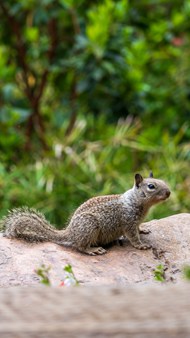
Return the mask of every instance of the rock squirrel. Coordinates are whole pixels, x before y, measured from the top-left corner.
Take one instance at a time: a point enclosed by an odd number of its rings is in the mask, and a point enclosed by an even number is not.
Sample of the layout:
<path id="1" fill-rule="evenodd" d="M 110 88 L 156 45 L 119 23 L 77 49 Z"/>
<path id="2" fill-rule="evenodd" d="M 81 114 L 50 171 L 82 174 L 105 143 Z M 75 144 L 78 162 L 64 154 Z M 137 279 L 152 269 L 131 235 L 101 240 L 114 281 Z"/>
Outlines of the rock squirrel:
<path id="1" fill-rule="evenodd" d="M 31 241 L 50 241 L 62 245 L 71 246 L 77 249 L 81 252 L 91 255 L 103 254 L 107 251 L 102 247 L 118 239 L 123 236 L 128 238 L 131 243 L 135 248 L 142 249 L 147 249 L 152 246 L 141 242 L 139 234 L 140 232 L 139 227 L 150 207 L 158 203 L 167 199 L 170 195 L 170 190 L 164 181 L 153 178 L 152 172 L 149 178 L 143 179 L 140 174 L 136 174 L 133 188 L 122 194 L 102 196 L 92 198 L 83 203 L 73 214 L 67 227 L 63 230 L 56 230 L 45 218 L 42 214 L 33 209 L 25 207 L 11 210 L 7 216 L 3 218 L 2 223 L 5 229 L 4 236 L 11 238 L 21 238 Z"/>

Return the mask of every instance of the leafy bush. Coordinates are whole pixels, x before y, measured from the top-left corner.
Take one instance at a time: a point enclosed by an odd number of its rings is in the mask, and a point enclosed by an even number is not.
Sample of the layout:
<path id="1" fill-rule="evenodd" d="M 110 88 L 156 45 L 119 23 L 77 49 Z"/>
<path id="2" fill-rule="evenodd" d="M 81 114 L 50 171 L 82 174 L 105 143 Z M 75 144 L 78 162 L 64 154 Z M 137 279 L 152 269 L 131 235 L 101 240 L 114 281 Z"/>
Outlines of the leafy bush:
<path id="1" fill-rule="evenodd" d="M 35 207 L 45 213 L 49 220 L 60 227 L 64 225 L 69 216 L 82 202 L 91 197 L 104 194 L 121 193 L 133 186 L 134 172 L 140 172 L 145 176 L 149 176 L 149 171 L 153 170 L 155 177 L 163 179 L 170 185 L 172 192 L 170 200 L 154 208 L 148 218 L 154 217 L 159 218 L 179 212 L 188 211 L 189 205 L 189 196 L 188 161 L 190 154 L 190 143 L 180 143 L 186 130 L 184 125 L 174 137 L 169 136 L 167 131 L 159 137 L 159 143 L 147 139 L 148 130 L 145 130 L 138 120 L 123 120 L 116 124 L 108 124 L 103 116 L 97 118 L 90 116 L 86 118 L 79 118 L 72 132 L 67 138 L 62 139 L 61 131 L 57 138 L 52 138 L 52 151 L 47 156 L 39 158 L 33 162 L 23 163 L 23 160 L 6 168 L 2 163 L 0 167 L 0 179 L 1 191 L 0 195 L 1 211 L 1 217 L 10 208 L 23 205 Z M 149 133 L 156 133 L 156 127 L 150 127 Z"/>
<path id="2" fill-rule="evenodd" d="M 54 223 L 63 226 L 71 213 L 79 204 L 88 198 L 99 194 L 120 193 L 132 186 L 134 173 L 138 171 L 147 176 L 150 169 L 154 171 L 155 177 L 163 178 L 170 184 L 172 191 L 171 199 L 152 210 L 149 217 L 160 217 L 189 210 L 189 189 L 190 129 L 188 123 L 190 112 L 189 71 L 190 9 L 188 0 L 178 0 L 174 2 L 145 0 L 140 1 L 112 0 L 91 1 L 83 0 L 44 0 L 40 1 L 8 0 L 0 2 L 0 78 L 0 199 L 1 205 L 0 216 L 6 213 L 7 209 L 25 204 L 38 208 Z"/>
<path id="3" fill-rule="evenodd" d="M 156 124 L 160 127 L 148 137 L 152 138 L 157 136 L 165 130 L 174 135 L 189 117 L 190 106 L 189 93 L 189 74 L 190 70 L 189 51 L 190 32 L 189 27 L 190 8 L 188 0 L 178 0 L 174 2 L 145 0 L 129 2 L 125 0 L 104 0 L 92 2 L 85 0 L 48 0 L 38 1 L 8 0 L 0 3 L 0 51 L 1 55 L 0 68 L 1 81 L 0 130 L 1 134 L 5 136 L 0 138 L 0 148 L 5 152 L 14 150 L 19 151 L 24 145 L 27 150 L 34 147 L 37 152 L 48 147 L 48 129 L 53 127 L 56 132 L 67 120 L 68 124 L 67 133 L 71 130 L 77 115 L 97 114 L 105 114 L 109 121 L 117 121 L 119 117 L 138 116 L 146 127 Z M 190 137 L 188 129 L 184 137 Z"/>

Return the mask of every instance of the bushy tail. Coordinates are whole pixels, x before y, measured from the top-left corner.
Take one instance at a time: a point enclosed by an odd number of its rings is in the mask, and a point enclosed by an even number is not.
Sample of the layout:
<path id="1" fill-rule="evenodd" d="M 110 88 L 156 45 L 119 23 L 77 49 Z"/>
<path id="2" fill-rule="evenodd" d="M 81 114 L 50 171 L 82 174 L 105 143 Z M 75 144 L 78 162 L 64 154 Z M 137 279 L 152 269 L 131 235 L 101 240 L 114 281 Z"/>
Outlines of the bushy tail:
<path id="1" fill-rule="evenodd" d="M 43 214 L 32 208 L 24 207 L 20 207 L 22 208 L 17 208 L 12 210 L 8 212 L 8 215 L 3 217 L 1 221 L 1 225 L 4 230 L 4 236 L 11 238 L 22 238 L 26 240 L 32 241 L 52 241 L 56 242 L 59 233 L 60 237 L 60 232 L 48 222 Z"/>

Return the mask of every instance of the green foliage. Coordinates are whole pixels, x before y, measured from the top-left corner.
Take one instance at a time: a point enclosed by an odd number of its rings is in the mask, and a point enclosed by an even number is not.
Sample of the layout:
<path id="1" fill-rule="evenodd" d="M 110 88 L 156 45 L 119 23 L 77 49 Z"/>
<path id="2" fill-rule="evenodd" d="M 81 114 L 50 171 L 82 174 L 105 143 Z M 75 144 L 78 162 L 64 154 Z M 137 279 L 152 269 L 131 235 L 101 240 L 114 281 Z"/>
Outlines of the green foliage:
<path id="1" fill-rule="evenodd" d="M 79 283 L 75 276 L 71 265 L 69 264 L 64 267 L 65 276 L 64 279 L 64 284 L 62 285 L 71 286 L 78 286 L 79 284 Z"/>
<path id="2" fill-rule="evenodd" d="M 63 279 L 59 285 L 60 286 L 78 286 L 79 284 L 74 274 L 72 266 L 69 264 L 67 264 L 63 269 L 65 274 L 63 278 Z M 41 268 L 36 269 L 35 272 L 40 278 L 40 283 L 45 285 L 47 286 L 51 286 L 52 284 L 51 280 L 50 279 L 49 273 L 51 269 L 50 265 L 48 268 L 45 264 L 43 264 L 39 267 Z"/>
<path id="3" fill-rule="evenodd" d="M 165 277 L 164 266 L 161 264 L 157 266 L 154 271 L 154 278 L 156 281 L 163 282 L 165 281 Z"/>
<path id="4" fill-rule="evenodd" d="M 49 267 L 47 267 L 43 264 L 42 263 L 41 267 L 35 270 L 36 274 L 40 277 L 40 283 L 45 284 L 43 285 L 49 286 L 51 285 L 49 277 L 49 272 L 51 268 Z"/>
<path id="5" fill-rule="evenodd" d="M 7 168 L 1 163 L 0 168 L 0 191 L 1 215 L 5 214 L 7 210 L 13 207 L 24 205 L 35 207 L 45 213 L 48 219 L 62 228 L 70 214 L 83 202 L 90 197 L 104 194 L 121 193 L 133 186 L 134 172 L 139 171 L 146 177 L 152 169 L 155 176 L 164 179 L 170 184 L 172 192 L 170 200 L 157 206 L 151 211 L 149 218 L 154 217 L 158 218 L 170 215 L 177 212 L 187 212 L 189 207 L 189 182 L 187 174 L 188 170 L 188 161 L 190 154 L 190 144 L 180 142 L 185 132 L 185 125 L 181 128 L 175 138 L 171 137 L 166 131 L 160 138 L 159 144 L 149 141 L 146 136 L 148 132 L 143 130 L 143 126 L 137 121 L 121 121 L 117 124 L 108 124 L 103 116 L 96 118 L 89 116 L 85 118 L 80 118 L 72 132 L 68 137 L 62 140 L 61 135 L 57 135 L 56 140 L 52 135 L 52 152 L 44 158 L 38 158 L 32 163 L 20 161 L 19 165 L 12 164 Z M 151 127 L 150 132 L 156 132 L 156 128 Z"/>
<path id="6" fill-rule="evenodd" d="M 162 217 L 178 212 L 189 212 L 189 188 L 190 130 L 189 126 L 190 108 L 189 75 L 190 8 L 188 0 L 178 0 L 174 2 L 145 0 L 140 1 L 112 0 L 95 1 L 79 0 L 28 0 L 8 0 L 0 3 L 0 180 L 0 216 L 4 215 L 8 209 L 25 204 L 41 210 L 54 223 L 62 227 L 73 210 L 87 198 L 100 194 L 121 193 L 132 186 L 134 172 L 139 171 L 146 177 L 150 169 L 154 171 L 154 175 L 165 180 L 170 184 L 172 192 L 170 200 L 154 208 L 148 217 Z"/>
<path id="7" fill-rule="evenodd" d="M 185 279 L 190 280 L 190 265 L 189 267 L 188 265 L 184 267 L 183 272 Z"/>
<path id="8" fill-rule="evenodd" d="M 188 1 L 176 1 L 171 4 L 161 0 L 154 2 L 148 0 L 128 2 L 123 0 L 114 1 L 110 0 L 91 2 L 86 0 L 80 1 L 36 1 L 10 0 L 0 7 L 2 16 L 0 33 L 1 41 L 0 49 L 1 53 L 0 70 L 1 77 L 2 101 L 1 111 L 9 114 L 11 119 L 16 115 L 17 119 L 14 123 L 14 131 L 21 135 L 26 127 L 26 123 L 38 97 L 44 101 L 40 108 L 43 119 L 47 122 L 53 120 L 60 124 L 60 118 L 62 123 L 72 115 L 74 109 L 81 113 L 104 113 L 112 120 L 117 120 L 118 117 L 127 115 L 140 116 L 144 122 L 150 125 L 153 119 L 163 127 L 175 133 L 180 125 L 189 117 L 189 24 L 189 8 Z M 19 140 L 14 140 L 15 148 L 20 146 Z M 9 128 L 6 137 L 12 134 Z M 45 87 L 41 84 L 45 76 Z M 25 142 L 25 136 L 20 142 Z M 39 94 L 42 87 L 43 93 Z"/>

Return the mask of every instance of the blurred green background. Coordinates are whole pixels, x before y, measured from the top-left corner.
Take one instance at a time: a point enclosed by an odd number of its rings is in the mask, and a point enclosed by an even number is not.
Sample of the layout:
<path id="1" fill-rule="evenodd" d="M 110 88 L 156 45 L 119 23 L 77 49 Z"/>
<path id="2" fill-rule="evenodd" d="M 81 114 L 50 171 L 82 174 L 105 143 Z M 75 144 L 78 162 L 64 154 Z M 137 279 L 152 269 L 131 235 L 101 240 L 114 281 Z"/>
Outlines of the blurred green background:
<path id="1" fill-rule="evenodd" d="M 189 174 L 190 142 L 190 0 L 165 1 L 161 0 L 103 0 L 99 1 L 79 0 L 7 0 L 0 3 L 0 218 L 10 208 L 25 205 L 35 207 L 44 213 L 52 223 L 62 227 L 70 215 L 79 204 L 93 196 L 105 194 L 122 193 L 133 185 L 134 173 L 139 172 L 146 177 L 152 169 L 155 177 L 163 179 L 170 185 L 172 192 L 170 200 L 158 206 L 151 211 L 148 218 L 158 218 L 181 212 L 189 212 L 190 178 Z"/>

